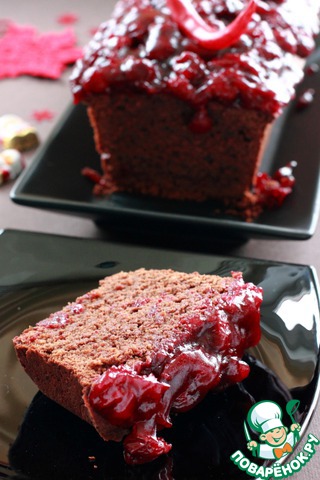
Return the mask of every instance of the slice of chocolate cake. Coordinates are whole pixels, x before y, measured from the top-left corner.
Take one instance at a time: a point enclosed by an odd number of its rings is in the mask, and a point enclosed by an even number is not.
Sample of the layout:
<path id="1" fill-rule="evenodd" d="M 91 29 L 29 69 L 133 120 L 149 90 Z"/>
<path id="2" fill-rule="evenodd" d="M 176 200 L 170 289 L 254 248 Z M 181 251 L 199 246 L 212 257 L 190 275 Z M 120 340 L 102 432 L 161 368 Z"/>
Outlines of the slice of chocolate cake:
<path id="1" fill-rule="evenodd" d="M 124 440 L 125 460 L 133 464 L 149 461 L 170 450 L 171 446 L 157 436 L 157 430 L 172 426 L 170 413 L 187 411 L 199 402 L 209 390 L 224 388 L 245 378 L 249 372 L 249 366 L 241 360 L 245 350 L 260 341 L 260 306 L 262 299 L 262 290 L 251 283 L 244 283 L 241 273 L 233 273 L 231 277 L 224 278 L 212 275 L 190 274 L 166 270 L 139 270 L 131 272 L 121 272 L 102 280 L 99 287 L 82 296 L 13 339 L 14 345 L 22 366 L 44 394 L 93 425 L 105 440 Z"/>

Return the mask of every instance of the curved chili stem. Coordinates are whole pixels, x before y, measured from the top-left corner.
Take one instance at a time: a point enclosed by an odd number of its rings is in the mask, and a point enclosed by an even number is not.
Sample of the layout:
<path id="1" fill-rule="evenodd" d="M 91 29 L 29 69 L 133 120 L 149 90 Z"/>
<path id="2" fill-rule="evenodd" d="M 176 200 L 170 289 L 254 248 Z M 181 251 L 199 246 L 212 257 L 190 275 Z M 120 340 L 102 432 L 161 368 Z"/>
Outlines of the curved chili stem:
<path id="1" fill-rule="evenodd" d="M 245 9 L 228 25 L 224 28 L 220 30 L 215 27 L 209 25 L 198 13 L 192 4 L 190 0 L 167 0 L 167 5 L 171 12 L 172 17 L 182 31 L 190 38 L 194 40 L 203 47 L 207 49 L 217 50 L 225 48 L 236 42 L 245 30 L 252 16 L 256 9 L 256 4 L 255 0 L 250 0 Z"/>

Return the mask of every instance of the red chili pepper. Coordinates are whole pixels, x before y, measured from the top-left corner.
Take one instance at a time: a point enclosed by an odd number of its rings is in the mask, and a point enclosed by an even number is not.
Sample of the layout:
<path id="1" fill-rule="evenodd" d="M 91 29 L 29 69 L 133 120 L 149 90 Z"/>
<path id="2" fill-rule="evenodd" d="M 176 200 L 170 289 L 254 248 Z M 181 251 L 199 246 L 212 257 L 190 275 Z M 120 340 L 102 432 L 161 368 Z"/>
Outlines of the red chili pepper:
<path id="1" fill-rule="evenodd" d="M 217 50 L 225 48 L 236 42 L 245 30 L 252 16 L 256 9 L 256 4 L 255 0 L 250 0 L 246 7 L 231 23 L 221 30 L 209 25 L 198 13 L 192 4 L 190 0 L 167 0 L 167 5 L 171 11 L 172 17 L 179 27 L 186 35 L 194 40 L 203 47 L 207 49 Z"/>

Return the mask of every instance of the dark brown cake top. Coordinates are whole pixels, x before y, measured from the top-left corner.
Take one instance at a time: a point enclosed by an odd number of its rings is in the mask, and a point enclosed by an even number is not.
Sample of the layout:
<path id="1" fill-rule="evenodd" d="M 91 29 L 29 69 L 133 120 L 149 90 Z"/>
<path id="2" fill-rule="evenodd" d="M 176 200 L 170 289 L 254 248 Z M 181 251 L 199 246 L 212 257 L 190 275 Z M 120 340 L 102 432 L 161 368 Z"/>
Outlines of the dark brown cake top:
<path id="1" fill-rule="evenodd" d="M 306 0 L 302 2 L 295 0 L 257 1 L 256 11 L 243 34 L 235 44 L 219 51 L 207 50 L 183 34 L 173 19 L 165 0 L 121 0 L 116 6 L 112 19 L 104 23 L 88 46 L 83 59 L 77 63 L 71 81 L 73 93 L 76 101 L 84 100 L 91 94 L 107 92 L 110 87 L 114 88 L 150 92 L 164 91 L 178 96 L 198 106 L 214 99 L 226 104 L 239 104 L 244 107 L 258 109 L 275 115 L 292 99 L 295 84 L 302 78 L 302 67 L 296 63 L 296 56 L 306 57 L 314 47 L 314 38 L 318 30 L 319 0 Z M 244 0 L 234 2 L 219 0 L 191 0 L 197 11 L 208 24 L 214 27 L 223 28 L 236 18 L 248 2 Z"/>

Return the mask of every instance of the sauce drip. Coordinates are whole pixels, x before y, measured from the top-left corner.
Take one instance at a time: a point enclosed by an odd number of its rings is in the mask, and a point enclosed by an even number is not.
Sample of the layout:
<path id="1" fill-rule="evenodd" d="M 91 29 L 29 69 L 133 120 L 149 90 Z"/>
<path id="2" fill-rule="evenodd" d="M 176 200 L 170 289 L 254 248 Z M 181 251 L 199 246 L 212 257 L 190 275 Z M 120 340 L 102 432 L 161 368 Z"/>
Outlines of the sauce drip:
<path id="1" fill-rule="evenodd" d="M 295 178 L 293 174 L 293 170 L 297 165 L 297 161 L 292 161 L 287 165 L 279 169 L 271 176 L 264 172 L 258 172 L 254 191 L 258 198 L 258 203 L 264 208 L 277 208 L 281 206 L 288 195 L 290 195 L 295 184 Z"/>
<path id="2" fill-rule="evenodd" d="M 241 360 L 246 348 L 257 344 L 260 340 L 259 309 L 262 299 L 261 289 L 251 284 L 244 284 L 241 278 L 234 274 L 236 280 L 227 291 L 216 300 L 214 307 L 208 304 L 199 316 L 184 319 L 193 334 L 189 342 L 176 348 L 174 352 L 166 352 L 165 347 L 150 360 L 130 366 L 126 365 L 109 367 L 92 385 L 88 395 L 90 405 L 113 425 L 130 429 L 130 433 L 124 439 L 125 458 L 128 464 L 138 464 L 148 462 L 169 451 L 171 446 L 162 439 L 157 437 L 157 430 L 171 426 L 170 412 L 186 412 L 203 399 L 207 392 L 215 388 L 220 389 L 232 384 L 240 382 L 249 375 L 249 366 Z"/>

